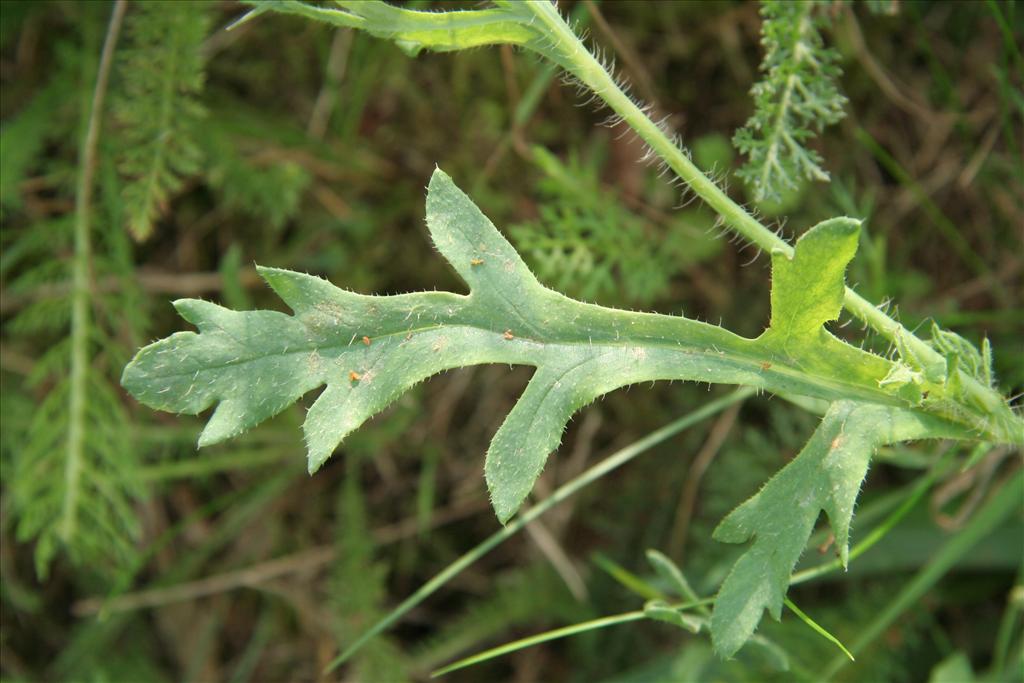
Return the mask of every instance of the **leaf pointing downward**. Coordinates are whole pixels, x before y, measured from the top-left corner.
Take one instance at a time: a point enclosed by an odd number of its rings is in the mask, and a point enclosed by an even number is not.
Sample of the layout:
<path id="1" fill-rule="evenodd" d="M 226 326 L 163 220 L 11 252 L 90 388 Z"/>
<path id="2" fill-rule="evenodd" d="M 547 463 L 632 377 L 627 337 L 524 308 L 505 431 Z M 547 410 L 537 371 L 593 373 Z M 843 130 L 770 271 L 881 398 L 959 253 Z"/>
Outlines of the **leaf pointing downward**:
<path id="1" fill-rule="evenodd" d="M 711 624 L 714 647 L 723 656 L 731 656 L 745 643 L 755 629 L 765 608 L 778 621 L 791 573 L 803 551 L 821 510 L 827 514 L 835 536 L 835 545 L 845 568 L 848 558 L 848 539 L 854 505 L 873 452 L 881 445 L 928 436 L 939 437 L 948 434 L 939 422 L 902 409 L 845 401 L 834 402 L 815 432 L 796 458 L 765 484 L 761 491 L 730 513 L 715 530 L 714 539 L 725 542 L 742 543 L 754 537 L 754 544 L 736 563 L 723 584 L 716 599 Z"/>

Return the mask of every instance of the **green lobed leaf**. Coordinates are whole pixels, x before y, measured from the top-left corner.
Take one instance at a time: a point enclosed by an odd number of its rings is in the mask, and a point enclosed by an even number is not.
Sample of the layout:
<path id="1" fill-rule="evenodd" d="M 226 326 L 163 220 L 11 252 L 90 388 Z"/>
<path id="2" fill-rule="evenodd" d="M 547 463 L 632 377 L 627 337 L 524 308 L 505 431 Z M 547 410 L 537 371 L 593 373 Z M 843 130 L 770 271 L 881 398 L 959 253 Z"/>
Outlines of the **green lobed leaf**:
<path id="1" fill-rule="evenodd" d="M 758 202 L 775 193 L 771 186 L 796 187 L 799 175 L 827 180 L 818 154 L 804 145 L 817 131 L 841 118 L 844 101 L 835 86 L 837 53 L 824 47 L 820 32 L 828 20 L 824 2 L 791 3 L 779 0 L 764 0 L 765 79 L 753 89 L 757 103 L 755 114 L 734 139 L 742 151 L 749 153 L 750 161 L 740 174 L 753 183 Z M 494 0 L 495 8 L 429 12 L 394 7 L 378 0 L 336 0 L 336 9 L 290 0 L 248 0 L 255 8 L 246 19 L 271 11 L 296 14 L 321 22 L 357 29 L 391 41 L 412 54 L 422 49 L 449 51 L 489 44 L 510 44 L 527 48 L 562 68 L 609 103 L 620 115 L 643 116 L 632 110 L 619 87 L 610 81 L 606 69 L 589 55 L 552 6 L 543 1 Z M 911 363 L 909 373 L 871 356 L 824 336 L 814 349 L 800 349 L 799 360 L 784 348 L 770 349 L 764 341 L 759 351 L 783 352 L 783 357 L 805 373 L 845 380 L 848 386 L 865 386 L 870 377 L 884 394 L 956 423 L 971 424 L 980 437 L 1024 444 L 1024 421 L 1015 417 L 1004 399 L 969 376 L 941 384 L 927 380 L 942 368 L 926 350 L 928 371 L 919 375 Z M 875 318 L 885 318 L 847 288 L 844 303 L 897 337 L 900 332 Z M 756 229 L 758 245 L 781 243 Z M 743 234 L 750 226 L 742 220 L 732 226 Z M 668 141 L 658 134 L 659 142 L 644 138 L 657 148 Z M 921 342 L 910 340 L 910 345 L 920 352 Z M 845 398 L 862 399 L 856 390 Z M 582 265 L 587 267 L 587 253 L 581 253 Z M 688 177 L 698 170 L 677 171 Z M 689 162 L 676 159 L 685 168 Z"/>
<path id="2" fill-rule="evenodd" d="M 844 567 L 848 558 L 848 540 L 854 505 L 873 453 L 880 446 L 900 441 L 926 437 L 963 436 L 946 430 L 943 423 L 907 410 L 848 401 L 834 402 L 811 438 L 796 458 L 765 484 L 759 492 L 728 515 L 715 530 L 714 539 L 729 543 L 743 543 L 753 538 L 754 542 L 736 563 L 721 587 L 715 602 L 711 623 L 712 638 L 716 651 L 727 657 L 733 655 L 749 638 L 757 626 L 765 609 L 778 621 L 791 573 L 803 551 L 821 511 L 826 513 L 834 533 L 836 548 Z"/>
<path id="3" fill-rule="evenodd" d="M 435 246 L 471 288 L 468 296 L 441 291 L 374 297 L 345 291 L 317 277 L 273 268 L 259 268 L 260 274 L 293 311 L 293 315 L 269 311 L 236 312 L 202 300 L 179 300 L 174 306 L 199 332 L 180 332 L 144 348 L 125 369 L 123 385 L 142 402 L 156 409 L 195 414 L 218 404 L 199 440 L 201 446 L 225 440 L 276 414 L 311 390 L 326 386 L 308 412 L 304 425 L 310 472 L 317 471 L 344 437 L 416 383 L 447 369 L 479 363 L 526 364 L 537 368 L 526 390 L 493 439 L 486 456 L 485 475 L 497 516 L 506 522 L 524 501 L 573 413 L 604 393 L 629 384 L 665 378 L 737 384 L 831 400 L 850 398 L 904 407 L 913 403 L 879 385 L 892 364 L 847 345 L 822 330 L 812 331 L 812 322 L 835 314 L 831 306 L 812 305 L 798 292 L 808 279 L 830 291 L 842 286 L 843 268 L 851 253 L 833 248 L 835 240 L 856 242 L 856 223 L 835 221 L 812 229 L 798 244 L 792 261 L 780 254 L 776 260 L 779 314 L 762 339 L 746 339 L 714 326 L 680 317 L 616 310 L 575 301 L 542 286 L 509 243 L 447 175 L 437 169 L 430 180 L 426 219 Z M 811 319 L 796 309 L 812 306 Z"/>

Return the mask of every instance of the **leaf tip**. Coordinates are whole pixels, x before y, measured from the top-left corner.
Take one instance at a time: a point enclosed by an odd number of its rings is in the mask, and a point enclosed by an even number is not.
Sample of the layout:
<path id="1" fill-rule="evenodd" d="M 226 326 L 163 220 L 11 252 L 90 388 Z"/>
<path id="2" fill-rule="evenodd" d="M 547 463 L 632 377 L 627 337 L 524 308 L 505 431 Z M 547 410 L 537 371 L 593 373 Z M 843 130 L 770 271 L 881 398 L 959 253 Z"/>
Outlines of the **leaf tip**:
<path id="1" fill-rule="evenodd" d="M 821 221 L 801 236 L 798 243 L 808 238 L 814 239 L 816 237 L 821 238 L 827 236 L 834 238 L 847 238 L 858 235 L 863 221 L 860 219 L 844 216 L 840 216 Z"/>
<path id="2" fill-rule="evenodd" d="M 326 450 L 322 448 L 317 448 L 312 445 L 307 443 L 307 470 L 309 475 L 314 475 L 332 455 L 334 449 Z"/>
<path id="3" fill-rule="evenodd" d="M 257 6 L 240 16 L 225 27 L 225 31 L 231 31 L 265 13 L 270 8 L 263 6 Z"/>
<path id="4" fill-rule="evenodd" d="M 216 304 L 201 299 L 185 298 L 181 298 L 171 302 L 177 313 L 185 320 L 196 327 L 201 329 L 203 325 L 218 309 L 225 310 Z"/>
<path id="5" fill-rule="evenodd" d="M 211 429 L 212 421 L 202 430 L 197 441 L 197 447 L 202 448 L 216 444 L 230 438 L 231 434 L 225 434 L 216 429 Z"/>
<path id="6" fill-rule="evenodd" d="M 277 288 L 282 285 L 282 282 L 286 280 L 290 272 L 277 268 L 255 264 L 255 270 L 262 280 L 269 286 L 277 292 Z"/>
<path id="7" fill-rule="evenodd" d="M 429 196 L 429 192 L 439 188 L 444 183 L 452 184 L 453 182 L 450 176 L 446 172 L 441 169 L 439 165 L 435 164 L 435 168 L 431 175 L 428 185 L 428 198 Z"/>
<path id="8" fill-rule="evenodd" d="M 518 509 L 519 505 L 509 505 L 506 501 L 506 504 L 496 499 L 492 498 L 491 503 L 499 522 L 502 526 L 506 526 L 510 520 L 514 517 Z"/>

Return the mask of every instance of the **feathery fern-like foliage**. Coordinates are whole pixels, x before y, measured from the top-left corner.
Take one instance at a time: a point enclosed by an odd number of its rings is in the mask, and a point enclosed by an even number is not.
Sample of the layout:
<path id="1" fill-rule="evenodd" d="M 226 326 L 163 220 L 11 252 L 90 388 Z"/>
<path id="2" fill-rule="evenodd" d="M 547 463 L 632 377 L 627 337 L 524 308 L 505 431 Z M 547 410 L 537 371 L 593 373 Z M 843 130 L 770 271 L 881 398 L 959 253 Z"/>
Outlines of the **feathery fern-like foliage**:
<path id="1" fill-rule="evenodd" d="M 20 383 L 6 384 L 4 400 L 36 402 L 18 445 L 9 451 L 11 503 L 19 541 L 35 541 L 36 573 L 45 577 L 58 551 L 65 550 L 72 561 L 104 574 L 112 574 L 135 556 L 134 539 L 140 531 L 132 500 L 143 493 L 135 473 L 130 425 L 121 398 L 103 370 L 122 362 L 124 348 L 110 333 L 110 316 L 89 319 L 86 332 L 90 362 L 86 370 L 86 400 L 81 443 L 81 465 L 72 477 L 68 470 L 68 449 L 71 349 L 69 333 L 71 302 L 70 294 L 44 298 L 23 308 L 11 321 L 8 339 L 45 341 L 46 350 L 33 360 L 32 372 Z M 11 265 L 17 273 L 9 285 L 14 292 L 61 285 L 70 279 L 71 261 L 55 256 L 70 245 L 71 222 L 65 218 L 21 232 L 11 246 L 29 260 L 41 264 L 30 269 Z M 97 273 L 110 273 L 107 259 L 96 259 Z M 114 296 L 103 302 L 113 310 L 120 309 Z"/>
<path id="2" fill-rule="evenodd" d="M 224 209 L 268 222 L 272 228 L 279 228 L 298 211 L 300 200 L 311 181 L 311 175 L 297 162 L 286 160 L 259 160 L 259 154 L 265 150 L 267 139 L 238 134 L 238 126 L 222 119 L 208 121 L 197 136 L 207 153 L 204 169 L 205 182 L 220 196 Z"/>
<path id="3" fill-rule="evenodd" d="M 204 154 L 195 139 L 197 125 L 206 112 L 198 97 L 203 89 L 205 60 L 200 47 L 209 30 L 211 4 L 204 2 L 157 2 L 133 3 L 126 21 L 127 46 L 121 52 L 120 74 L 124 88 L 114 104 L 114 114 L 120 129 L 118 136 L 122 143 L 119 169 L 128 182 L 124 188 L 127 226 L 137 240 L 148 238 L 172 194 L 180 188 L 184 178 L 199 171 Z"/>
<path id="4" fill-rule="evenodd" d="M 4 258 L 0 271 L 5 291 L 26 297 L 4 324 L 4 343 L 26 355 L 28 370 L 4 385 L 4 400 L 33 405 L 32 415 L 16 428 L 18 443 L 5 444 L 5 484 L 10 486 L 10 511 L 18 540 L 34 543 L 36 574 L 46 576 L 57 553 L 64 552 L 72 562 L 101 575 L 110 576 L 136 556 L 135 540 L 140 529 L 133 502 L 143 489 L 133 470 L 136 462 L 122 397 L 109 380 L 110 369 L 124 361 L 125 343 L 117 338 L 122 331 L 131 339 L 139 332 L 126 330 L 139 321 L 144 307 L 128 304 L 131 286 L 100 297 L 90 290 L 93 277 L 124 276 L 131 270 L 131 251 L 124 248 L 127 239 L 112 219 L 121 199 L 91 207 L 76 202 L 74 213 L 66 200 L 71 178 L 80 177 L 86 165 L 74 143 L 49 151 L 43 143 L 46 139 L 80 141 L 71 131 L 84 130 L 92 115 L 91 107 L 60 107 L 66 97 L 53 97 L 52 88 L 91 93 L 96 78 L 98 45 L 69 42 L 58 44 L 56 65 L 48 85 L 38 92 L 22 116 L 44 105 L 53 105 L 44 118 L 49 126 L 41 138 L 17 152 L 17 160 L 4 160 L 7 168 L 45 169 L 58 181 L 53 185 L 60 197 L 49 216 L 26 222 L 23 215 L 4 230 Z M 93 171 L 111 163 L 89 154 Z M 116 178 L 107 174 L 112 183 L 103 194 L 116 195 Z M 85 11 L 84 21 L 96 20 Z M 53 134 L 68 132 L 62 139 Z"/>
<path id="5" fill-rule="evenodd" d="M 75 136 L 78 119 L 75 100 L 67 95 L 80 86 L 81 46 L 69 40 L 61 39 L 53 47 L 54 63 L 46 83 L 35 91 L 28 102 L 0 126 L 0 210 L 6 219 L 12 210 L 22 209 L 21 184 L 35 174 L 52 174 L 60 177 L 60 168 L 45 160 L 45 148 L 49 142 Z M 22 250 L 14 248 L 15 238 L 9 238 L 12 242 L 4 244 L 2 260 L 6 269 L 12 257 L 18 258 Z"/>
<path id="6" fill-rule="evenodd" d="M 65 470 L 65 447 L 69 426 L 68 417 L 69 385 L 65 379 L 50 390 L 34 412 L 23 448 L 14 459 L 12 474 L 13 507 L 18 518 L 17 535 L 21 541 L 35 540 L 36 574 L 45 578 L 52 561 L 61 548 L 66 549 L 71 560 L 103 574 L 112 574 L 135 556 L 134 538 L 140 533 L 132 498 L 139 493 L 139 483 L 133 472 L 132 460 L 124 456 L 130 452 L 129 425 L 118 395 L 101 374 L 92 372 L 88 379 L 89 400 L 86 405 L 85 418 L 88 428 L 83 450 L 84 468 L 76 482 L 67 481 Z"/>
<path id="7" fill-rule="evenodd" d="M 67 79 L 54 77 L 17 116 L 0 128 L 0 211 L 22 205 L 18 187 L 26 178 L 47 140 L 55 131 L 54 121 L 62 99 L 68 88 Z"/>
<path id="8" fill-rule="evenodd" d="M 667 292 L 672 277 L 718 251 L 721 244 L 707 233 L 714 221 L 700 209 L 684 212 L 676 216 L 668 230 L 655 229 L 649 222 L 626 208 L 618 197 L 600 185 L 593 158 L 582 160 L 573 155 L 565 163 L 542 147 L 534 147 L 533 160 L 545 174 L 536 185 L 545 201 L 539 205 L 539 219 L 510 227 L 510 232 L 517 246 L 527 257 L 541 281 L 584 300 L 599 300 L 622 305 L 649 305 Z"/>
<path id="9" fill-rule="evenodd" d="M 837 52 L 825 46 L 821 31 L 827 21 L 817 10 L 822 3 L 811 1 L 765 0 L 762 4 L 762 44 L 766 52 L 761 65 L 762 79 L 751 89 L 756 111 L 734 137 L 734 145 L 749 158 L 738 174 L 750 187 L 756 202 L 778 198 L 783 191 L 795 188 L 805 180 L 827 181 L 830 175 L 823 169 L 821 156 L 806 145 L 825 127 L 843 119 L 846 100 L 839 92 L 836 81 L 840 73 Z"/>

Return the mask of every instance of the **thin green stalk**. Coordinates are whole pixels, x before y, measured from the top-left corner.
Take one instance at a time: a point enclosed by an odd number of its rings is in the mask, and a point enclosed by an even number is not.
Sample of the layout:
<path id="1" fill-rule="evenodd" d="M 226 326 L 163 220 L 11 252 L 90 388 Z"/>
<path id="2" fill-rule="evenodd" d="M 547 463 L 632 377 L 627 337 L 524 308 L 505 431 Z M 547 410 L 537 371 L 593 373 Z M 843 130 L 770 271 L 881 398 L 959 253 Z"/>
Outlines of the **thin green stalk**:
<path id="1" fill-rule="evenodd" d="M 556 42 L 573 75 L 600 97 L 642 138 L 695 193 L 720 214 L 727 225 L 766 251 L 780 250 L 792 256 L 793 248 L 734 202 L 692 162 L 688 155 L 627 95 L 623 91 L 604 67 L 582 43 L 576 34 L 563 19 L 554 5 L 546 0 L 531 0 L 522 4 L 528 8 Z"/>
<path id="2" fill-rule="evenodd" d="M 1024 470 L 1018 470 L 995 494 L 982 509 L 978 511 L 968 525 L 952 536 L 915 577 L 908 582 L 892 602 L 869 624 L 863 629 L 849 649 L 855 653 L 861 653 L 903 613 L 915 603 L 982 539 L 1013 513 L 1020 511 L 1024 493 Z M 842 657 L 836 657 L 817 678 L 821 680 L 834 680 L 836 673 L 849 661 Z"/>
<path id="3" fill-rule="evenodd" d="M 991 671 L 997 675 L 1003 673 L 1006 668 L 1012 638 L 1017 623 L 1024 612 L 1024 600 L 1021 599 L 1024 585 L 1024 556 L 1022 556 L 1016 579 L 1008 594 L 1006 607 L 998 629 L 994 647 Z"/>
<path id="4" fill-rule="evenodd" d="M 74 252 L 72 285 L 71 345 L 68 430 L 64 474 L 65 495 L 63 500 L 59 533 L 65 543 L 70 542 L 76 532 L 79 490 L 83 467 L 86 427 L 85 423 L 86 389 L 89 366 L 88 344 L 90 321 L 89 303 L 91 298 L 90 283 L 91 255 L 90 222 L 92 192 L 103 107 L 115 48 L 126 6 L 126 0 L 117 0 L 114 5 L 106 34 L 88 113 L 87 129 L 80 149 L 78 180 L 76 188 L 74 234 Z"/>
<path id="5" fill-rule="evenodd" d="M 473 655 L 431 672 L 431 677 L 436 677 L 492 659 L 505 654 L 546 642 L 602 628 L 645 619 L 649 616 L 643 610 L 627 612 L 587 621 L 548 631 L 504 644 Z M 700 607 L 713 602 L 713 598 L 669 605 L 666 609 L 679 610 Z"/>
<path id="6" fill-rule="evenodd" d="M 438 677 L 456 670 L 468 667 L 497 657 L 515 651 L 536 645 L 541 643 L 611 626 L 646 619 L 645 611 L 639 610 L 600 618 L 556 629 L 518 640 L 484 651 L 470 657 L 455 662 L 445 667 L 431 672 L 431 677 Z"/>
<path id="7" fill-rule="evenodd" d="M 784 604 L 799 618 L 814 631 L 830 642 L 837 646 L 850 661 L 855 661 L 854 655 L 833 635 L 821 626 L 799 608 L 788 597 L 784 599 Z"/>
<path id="8" fill-rule="evenodd" d="M 630 461 L 638 455 L 685 429 L 753 395 L 754 389 L 743 387 L 719 399 L 715 400 L 653 432 L 615 453 L 557 489 L 553 494 L 516 518 L 460 557 L 422 586 L 382 619 L 370 628 L 328 665 L 326 672 L 332 671 L 345 662 L 367 642 L 389 628 L 412 609 L 421 603 L 449 581 L 503 542 L 517 533 L 532 521 L 590 484 Z"/>
<path id="9" fill-rule="evenodd" d="M 597 553 L 591 560 L 614 580 L 629 591 L 646 600 L 660 600 L 665 601 L 666 597 L 643 579 L 628 570 L 601 553 Z"/>

